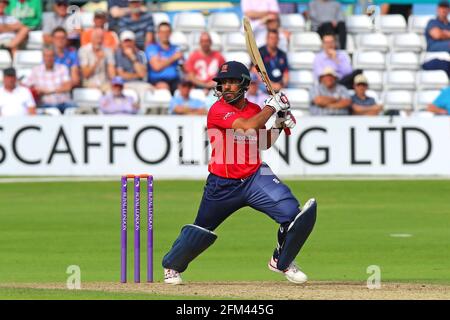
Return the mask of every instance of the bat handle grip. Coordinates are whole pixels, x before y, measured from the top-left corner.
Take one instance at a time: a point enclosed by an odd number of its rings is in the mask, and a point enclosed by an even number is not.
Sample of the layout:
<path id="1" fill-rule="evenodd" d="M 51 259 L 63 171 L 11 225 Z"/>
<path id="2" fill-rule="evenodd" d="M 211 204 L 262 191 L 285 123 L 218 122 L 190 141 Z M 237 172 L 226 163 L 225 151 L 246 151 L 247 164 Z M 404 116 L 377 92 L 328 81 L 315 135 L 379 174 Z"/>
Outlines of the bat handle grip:
<path id="1" fill-rule="evenodd" d="M 285 127 L 284 130 L 284 131 L 287 136 L 291 135 L 291 133 L 290 128 Z M 284 113 L 283 111 L 279 111 L 278 113 L 278 117 L 284 117 Z"/>

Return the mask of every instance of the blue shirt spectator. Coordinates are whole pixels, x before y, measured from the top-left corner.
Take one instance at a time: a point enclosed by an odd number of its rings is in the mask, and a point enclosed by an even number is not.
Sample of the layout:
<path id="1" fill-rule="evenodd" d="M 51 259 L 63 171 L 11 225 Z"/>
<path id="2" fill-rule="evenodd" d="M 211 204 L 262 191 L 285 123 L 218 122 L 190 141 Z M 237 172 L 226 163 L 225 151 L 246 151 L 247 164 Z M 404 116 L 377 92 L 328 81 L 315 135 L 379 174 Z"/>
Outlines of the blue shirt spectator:
<path id="1" fill-rule="evenodd" d="M 206 115 L 207 113 L 205 102 L 198 99 L 192 98 L 190 96 L 190 92 L 193 86 L 191 82 L 187 80 L 182 80 L 178 86 L 178 94 L 173 97 L 170 103 L 169 108 L 169 114 L 188 115 Z"/>
<path id="2" fill-rule="evenodd" d="M 276 91 L 284 87 L 287 87 L 289 78 L 288 70 L 289 68 L 287 56 L 285 52 L 278 48 L 279 40 L 279 35 L 277 31 L 272 30 L 268 30 L 267 35 L 267 44 L 259 49 L 261 56 L 267 71 L 270 79 L 273 83 Z"/>
<path id="3" fill-rule="evenodd" d="M 427 25 L 425 31 L 425 35 L 427 42 L 427 51 L 445 51 L 450 52 L 450 25 L 448 20 L 449 8 L 449 2 L 445 0 L 440 2 L 439 3 L 437 9 L 437 15 L 436 19 L 430 20 Z"/>
<path id="4" fill-rule="evenodd" d="M 145 51 L 147 60 L 149 64 L 148 71 L 148 81 L 158 89 L 169 89 L 173 95 L 177 87 L 179 80 L 179 76 L 178 71 L 179 61 L 183 58 L 183 54 L 178 47 L 170 43 L 171 28 L 170 24 L 163 22 L 158 27 L 158 35 L 159 43 L 148 45 Z"/>
<path id="5" fill-rule="evenodd" d="M 59 55 L 57 52 L 55 55 L 55 63 L 62 64 L 66 65 L 69 69 L 69 70 L 74 66 L 79 67 L 80 65 L 78 58 L 78 55 L 76 49 L 72 48 L 71 49 L 65 48 L 62 55 Z"/>
<path id="6" fill-rule="evenodd" d="M 447 87 L 442 90 L 438 97 L 434 100 L 432 104 L 429 105 L 427 110 L 436 114 L 443 115 L 449 115 L 450 113 L 450 87 Z"/>

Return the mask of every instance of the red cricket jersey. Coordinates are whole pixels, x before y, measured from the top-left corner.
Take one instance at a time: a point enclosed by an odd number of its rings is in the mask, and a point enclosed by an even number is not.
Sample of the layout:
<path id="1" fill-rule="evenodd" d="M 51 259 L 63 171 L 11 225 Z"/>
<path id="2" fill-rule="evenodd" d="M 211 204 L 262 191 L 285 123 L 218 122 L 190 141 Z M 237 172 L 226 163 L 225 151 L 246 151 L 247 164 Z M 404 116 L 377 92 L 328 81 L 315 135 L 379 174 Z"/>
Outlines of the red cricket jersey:
<path id="1" fill-rule="evenodd" d="M 199 50 L 193 52 L 185 63 L 184 66 L 185 70 L 189 73 L 193 72 L 201 81 L 210 81 L 216 76 L 220 66 L 225 62 L 225 60 L 221 53 L 217 51 L 212 51 L 210 55 L 206 56 Z"/>
<path id="2" fill-rule="evenodd" d="M 244 118 L 248 119 L 261 112 L 261 108 L 257 105 L 247 100 L 245 107 L 241 110 L 226 102 L 222 98 L 213 104 L 208 113 L 207 120 L 208 135 L 212 148 L 211 158 L 208 167 L 209 172 L 218 176 L 226 178 L 241 179 L 248 177 L 257 171 L 261 164 L 260 152 L 258 147 L 259 137 L 257 130 L 248 130 L 245 133 L 241 130 L 233 130 L 232 125 L 235 120 L 239 118 Z"/>

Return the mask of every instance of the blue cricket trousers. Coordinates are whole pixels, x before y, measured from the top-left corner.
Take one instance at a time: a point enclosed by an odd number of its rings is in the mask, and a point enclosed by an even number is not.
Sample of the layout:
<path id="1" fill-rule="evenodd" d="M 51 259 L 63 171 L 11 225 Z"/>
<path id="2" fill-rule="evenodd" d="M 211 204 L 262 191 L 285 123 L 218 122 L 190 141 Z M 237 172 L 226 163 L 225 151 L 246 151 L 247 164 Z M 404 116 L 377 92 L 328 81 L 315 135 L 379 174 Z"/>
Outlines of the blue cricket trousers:
<path id="1" fill-rule="evenodd" d="M 264 213 L 280 224 L 291 222 L 300 211 L 299 207 L 300 205 L 287 186 L 273 173 L 268 165 L 263 163 L 256 173 L 244 179 L 229 179 L 210 174 L 207 179 L 202 200 L 194 224 L 212 231 L 218 227 L 226 218 L 239 209 L 243 207 L 249 206 Z"/>

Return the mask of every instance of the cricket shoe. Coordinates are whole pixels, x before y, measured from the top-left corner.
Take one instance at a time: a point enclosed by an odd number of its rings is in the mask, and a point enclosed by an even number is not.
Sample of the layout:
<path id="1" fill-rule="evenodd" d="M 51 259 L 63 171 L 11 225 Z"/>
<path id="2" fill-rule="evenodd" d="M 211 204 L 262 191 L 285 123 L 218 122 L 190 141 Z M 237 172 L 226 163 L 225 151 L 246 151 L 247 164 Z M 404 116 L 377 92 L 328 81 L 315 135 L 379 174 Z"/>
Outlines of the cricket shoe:
<path id="1" fill-rule="evenodd" d="M 164 282 L 167 284 L 177 285 L 182 283 L 182 281 L 181 274 L 178 272 L 172 269 L 168 269 L 164 268 Z"/>
<path id="2" fill-rule="evenodd" d="M 287 279 L 291 282 L 298 284 L 301 284 L 306 282 L 308 278 L 307 277 L 299 268 L 294 261 L 290 264 L 288 268 L 283 271 L 284 270 L 279 270 L 277 267 L 277 260 L 272 257 L 271 258 L 268 264 L 268 268 L 272 271 L 279 273 L 283 273 Z"/>

